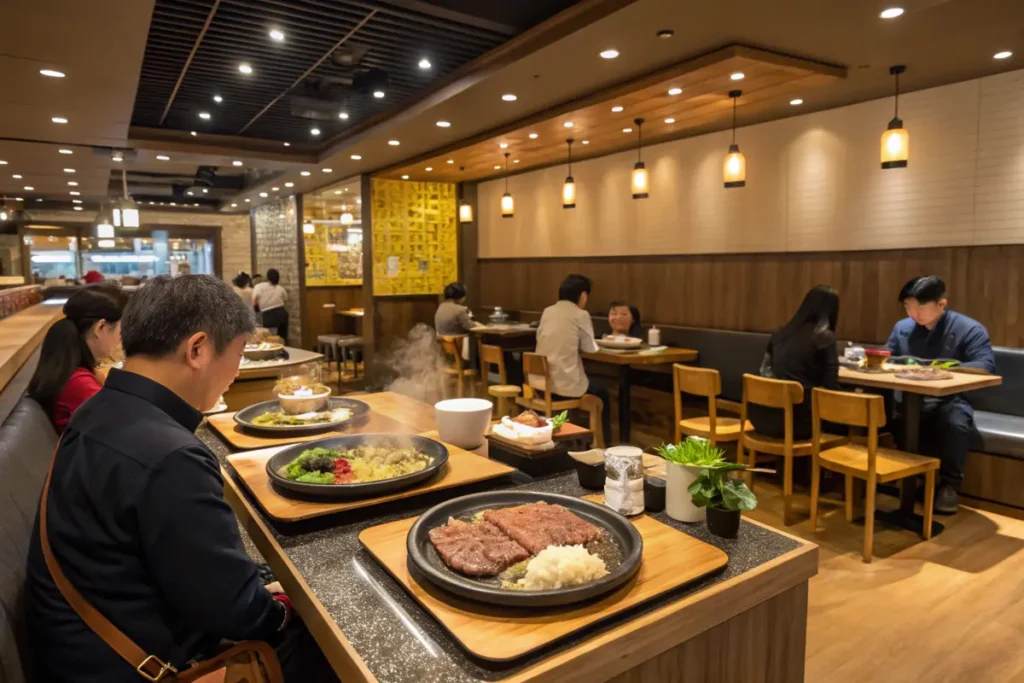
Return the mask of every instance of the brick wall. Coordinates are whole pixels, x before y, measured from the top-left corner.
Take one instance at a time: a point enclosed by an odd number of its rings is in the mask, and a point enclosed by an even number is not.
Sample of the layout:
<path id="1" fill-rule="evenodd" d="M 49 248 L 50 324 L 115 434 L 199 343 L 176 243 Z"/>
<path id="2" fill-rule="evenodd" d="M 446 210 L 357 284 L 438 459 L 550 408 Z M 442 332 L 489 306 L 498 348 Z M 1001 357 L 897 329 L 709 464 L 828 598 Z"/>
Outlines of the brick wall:
<path id="1" fill-rule="evenodd" d="M 299 292 L 299 277 L 300 257 L 298 249 L 298 222 L 296 216 L 296 202 L 293 196 L 272 203 L 260 206 L 253 210 L 253 221 L 255 237 L 255 253 L 256 271 L 264 275 L 269 268 L 276 268 L 280 274 L 280 285 L 286 289 L 288 294 L 286 306 L 289 316 L 289 345 L 301 347 L 301 304 Z"/>

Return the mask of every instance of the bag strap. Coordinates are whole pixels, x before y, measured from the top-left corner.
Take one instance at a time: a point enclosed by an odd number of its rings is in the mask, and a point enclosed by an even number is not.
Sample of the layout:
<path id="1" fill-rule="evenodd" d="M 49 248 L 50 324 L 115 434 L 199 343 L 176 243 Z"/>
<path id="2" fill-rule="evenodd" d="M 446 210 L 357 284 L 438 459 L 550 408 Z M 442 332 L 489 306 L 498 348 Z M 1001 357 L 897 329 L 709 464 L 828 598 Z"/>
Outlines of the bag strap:
<path id="1" fill-rule="evenodd" d="M 47 567 L 56 586 L 64 598 L 85 624 L 123 659 L 127 661 L 143 678 L 154 683 L 164 680 L 169 675 L 177 675 L 177 670 L 154 655 L 149 655 L 97 610 L 88 601 L 70 582 L 61 569 L 52 551 L 48 536 L 47 525 L 47 511 L 48 493 L 56 457 L 60 446 L 58 441 L 45 481 L 41 499 L 40 516 L 40 535 L 43 556 Z"/>

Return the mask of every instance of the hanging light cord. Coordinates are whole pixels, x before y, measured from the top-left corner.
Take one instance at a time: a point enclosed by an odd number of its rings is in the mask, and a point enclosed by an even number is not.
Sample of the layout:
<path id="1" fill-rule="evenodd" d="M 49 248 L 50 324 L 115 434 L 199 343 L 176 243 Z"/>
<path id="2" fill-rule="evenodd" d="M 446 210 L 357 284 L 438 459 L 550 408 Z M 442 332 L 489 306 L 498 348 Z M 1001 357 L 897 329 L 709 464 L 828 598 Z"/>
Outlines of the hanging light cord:
<path id="1" fill-rule="evenodd" d="M 638 123 L 638 162 L 642 162 L 642 123 Z"/>
<path id="2" fill-rule="evenodd" d="M 128 193 L 128 189 L 126 177 L 126 170 L 122 168 L 122 178 L 123 196 L 126 200 L 129 196 Z"/>
<path id="3" fill-rule="evenodd" d="M 571 150 L 571 146 L 573 141 L 571 138 L 567 140 L 568 148 L 568 174 L 571 178 L 572 174 L 572 165 Z"/>
<path id="4" fill-rule="evenodd" d="M 898 118 L 898 109 L 899 87 L 899 73 L 898 71 L 894 74 L 895 80 L 895 86 L 894 109 L 894 118 Z"/>
<path id="5" fill-rule="evenodd" d="M 737 101 L 737 97 L 733 97 L 732 128 L 732 144 L 735 145 L 736 123 L 736 115 Z"/>
<path id="6" fill-rule="evenodd" d="M 508 174 L 507 172 L 508 168 L 507 164 L 508 164 L 509 153 L 507 151 L 504 156 L 505 156 L 505 192 L 508 193 Z"/>

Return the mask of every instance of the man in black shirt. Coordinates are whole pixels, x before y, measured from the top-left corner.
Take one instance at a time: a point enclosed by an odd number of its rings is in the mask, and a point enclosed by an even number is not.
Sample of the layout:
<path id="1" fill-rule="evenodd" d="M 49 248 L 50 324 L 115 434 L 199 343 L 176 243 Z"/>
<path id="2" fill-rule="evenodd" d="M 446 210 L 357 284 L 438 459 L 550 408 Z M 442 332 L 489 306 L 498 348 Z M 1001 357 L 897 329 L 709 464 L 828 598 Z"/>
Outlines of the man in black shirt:
<path id="1" fill-rule="evenodd" d="M 122 342 L 127 360 L 123 370 L 112 370 L 103 389 L 80 407 L 66 428 L 54 464 L 47 510 L 48 533 L 54 556 L 71 584 L 97 609 L 147 653 L 182 670 L 192 661 L 208 656 L 221 640 L 266 640 L 280 646 L 287 681 L 333 680 L 324 660 L 305 631 L 287 627 L 292 612 L 286 597 L 268 593 L 242 546 L 236 520 L 222 493 L 223 483 L 216 458 L 193 434 L 203 418 L 200 411 L 211 408 L 237 375 L 244 342 L 255 326 L 252 312 L 227 285 L 209 276 L 189 275 L 174 279 L 156 278 L 133 295 L 122 318 Z M 37 518 L 28 564 L 28 618 L 38 681 L 67 682 L 137 683 L 140 675 L 84 624 L 53 583 L 41 551 Z"/>

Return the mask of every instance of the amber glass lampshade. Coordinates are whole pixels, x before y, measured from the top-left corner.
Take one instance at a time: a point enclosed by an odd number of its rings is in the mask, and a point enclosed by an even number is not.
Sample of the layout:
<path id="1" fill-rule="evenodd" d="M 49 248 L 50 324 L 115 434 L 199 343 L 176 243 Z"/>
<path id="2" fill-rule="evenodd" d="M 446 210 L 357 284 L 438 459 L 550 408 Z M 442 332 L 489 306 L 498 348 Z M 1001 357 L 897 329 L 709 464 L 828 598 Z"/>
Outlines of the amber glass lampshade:
<path id="1" fill-rule="evenodd" d="M 724 188 L 736 188 L 745 186 L 746 165 L 745 157 L 739 150 L 738 144 L 731 144 L 723 165 Z"/>
<path id="2" fill-rule="evenodd" d="M 501 214 L 503 218 L 513 217 L 514 213 L 514 201 L 512 195 L 506 191 L 501 198 Z"/>
<path id="3" fill-rule="evenodd" d="M 887 130 L 881 136 L 881 169 L 907 168 L 909 153 L 909 132 L 903 128 L 901 119 L 895 118 L 889 123 Z"/>
<path id="4" fill-rule="evenodd" d="M 632 174 L 632 179 L 631 183 L 632 191 L 632 197 L 635 199 L 648 198 L 649 183 L 648 182 L 648 172 L 643 162 L 639 160 L 635 165 Z"/>
<path id="5" fill-rule="evenodd" d="M 473 220 L 473 212 L 472 205 L 464 201 L 459 205 L 459 221 L 462 223 L 471 223 Z"/>
<path id="6" fill-rule="evenodd" d="M 575 208 L 576 204 L 576 189 L 574 179 L 572 176 L 568 176 L 564 183 L 562 191 L 562 200 L 564 209 L 568 209 Z"/>

